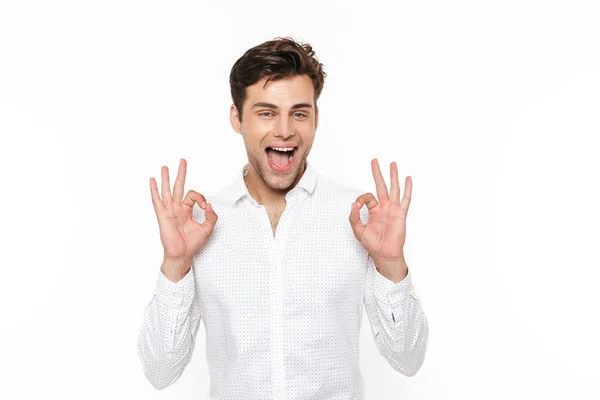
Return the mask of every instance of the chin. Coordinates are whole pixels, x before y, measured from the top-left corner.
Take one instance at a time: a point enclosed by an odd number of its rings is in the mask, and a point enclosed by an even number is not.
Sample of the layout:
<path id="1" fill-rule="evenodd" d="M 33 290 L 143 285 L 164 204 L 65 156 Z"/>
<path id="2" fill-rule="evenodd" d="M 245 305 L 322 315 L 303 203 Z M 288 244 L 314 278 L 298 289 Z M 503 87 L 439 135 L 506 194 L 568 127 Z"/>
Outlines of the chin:
<path id="1" fill-rule="evenodd" d="M 281 190 L 288 189 L 294 182 L 296 178 L 298 173 L 299 165 L 292 166 L 291 170 L 287 174 L 283 175 L 278 174 L 270 169 L 268 163 L 265 167 L 267 172 L 265 176 L 267 183 L 271 188 Z"/>
<path id="2" fill-rule="evenodd" d="M 280 190 L 284 190 L 290 188 L 295 180 L 296 175 L 292 169 L 288 175 L 284 176 L 280 176 L 273 174 L 267 174 L 267 185 L 273 189 Z"/>

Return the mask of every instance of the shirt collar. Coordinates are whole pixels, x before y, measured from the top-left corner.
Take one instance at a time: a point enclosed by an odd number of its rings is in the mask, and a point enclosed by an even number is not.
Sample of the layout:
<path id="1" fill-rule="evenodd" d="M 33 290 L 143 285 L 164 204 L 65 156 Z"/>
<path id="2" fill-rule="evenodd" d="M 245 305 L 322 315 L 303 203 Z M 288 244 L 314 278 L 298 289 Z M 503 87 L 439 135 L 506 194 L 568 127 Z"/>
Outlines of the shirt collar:
<path id="1" fill-rule="evenodd" d="M 235 205 L 237 201 L 246 196 L 251 197 L 243 177 L 248 173 L 248 162 L 242 168 L 234 183 L 231 184 L 225 191 L 223 199 L 227 202 Z M 312 166 L 311 161 L 310 163 L 307 158 L 306 163 L 306 169 L 295 187 L 290 190 L 294 190 L 298 187 L 306 190 L 309 194 L 313 194 L 317 179 L 317 172 Z"/>

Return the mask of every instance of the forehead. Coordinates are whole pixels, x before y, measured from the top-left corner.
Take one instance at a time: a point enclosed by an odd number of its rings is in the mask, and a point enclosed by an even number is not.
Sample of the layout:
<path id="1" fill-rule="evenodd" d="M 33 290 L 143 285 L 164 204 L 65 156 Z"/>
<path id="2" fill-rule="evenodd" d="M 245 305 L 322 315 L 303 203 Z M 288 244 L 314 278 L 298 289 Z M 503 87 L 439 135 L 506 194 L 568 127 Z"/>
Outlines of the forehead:
<path id="1" fill-rule="evenodd" d="M 271 80 L 264 86 L 268 78 L 266 76 L 252 85 L 246 88 L 247 94 L 247 98 L 246 105 L 251 106 L 254 102 L 261 101 L 268 102 L 276 104 L 282 107 L 299 103 L 308 103 L 313 104 L 313 96 L 314 90 L 312 80 L 306 75 L 294 75 L 296 76 L 282 78 L 275 81 Z"/>

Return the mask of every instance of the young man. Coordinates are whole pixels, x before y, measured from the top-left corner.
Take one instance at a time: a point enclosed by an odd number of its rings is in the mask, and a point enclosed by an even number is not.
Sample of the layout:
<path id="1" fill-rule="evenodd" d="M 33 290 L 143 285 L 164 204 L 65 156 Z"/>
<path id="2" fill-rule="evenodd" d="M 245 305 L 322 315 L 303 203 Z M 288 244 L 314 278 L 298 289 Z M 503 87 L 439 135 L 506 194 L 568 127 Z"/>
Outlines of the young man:
<path id="1" fill-rule="evenodd" d="M 146 378 L 159 390 L 177 381 L 191 359 L 200 322 L 204 321 L 211 399 L 364 399 L 364 385 L 359 366 L 359 335 L 364 304 L 379 352 L 396 371 L 412 377 L 423 365 L 428 339 L 428 323 L 417 296 L 404 258 L 405 224 L 413 183 L 406 177 L 404 195 L 401 201 L 396 162 L 391 164 L 391 189 L 389 194 L 376 159 L 370 162 L 378 196 L 341 185 L 316 172 L 308 159 L 319 119 L 317 103 L 326 76 L 310 45 L 298 43 L 288 38 L 277 38 L 248 50 L 234 65 L 229 76 L 233 101 L 230 112 L 231 126 L 244 140 L 249 162 L 241 169 L 238 179 L 216 195 L 207 197 L 191 189 L 183 199 L 186 163 L 182 158 L 171 196 L 168 169 L 162 166 L 162 198 L 158 193 L 156 181 L 150 177 L 151 194 L 165 253 L 154 296 L 146 308 L 137 346 Z"/>

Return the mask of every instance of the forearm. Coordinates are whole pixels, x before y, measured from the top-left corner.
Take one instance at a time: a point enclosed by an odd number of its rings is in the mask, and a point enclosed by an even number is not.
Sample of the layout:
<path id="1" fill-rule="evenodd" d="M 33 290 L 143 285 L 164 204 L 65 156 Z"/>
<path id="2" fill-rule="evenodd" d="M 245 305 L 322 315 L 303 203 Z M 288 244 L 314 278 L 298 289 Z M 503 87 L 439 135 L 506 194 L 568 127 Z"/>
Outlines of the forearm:
<path id="1" fill-rule="evenodd" d="M 403 279 L 397 282 L 392 281 L 382 275 L 377 270 L 374 263 L 370 258 L 365 295 L 365 306 L 370 320 L 373 336 L 379 351 L 393 368 L 407 376 L 413 376 L 423 364 L 427 345 L 429 328 L 427 319 L 414 289 L 409 271 Z"/>
<path id="2" fill-rule="evenodd" d="M 180 280 L 176 283 L 169 280 L 161 270 L 157 284 L 156 291 L 150 303 L 146 306 L 138 340 L 138 351 L 145 375 L 152 385 L 158 389 L 162 389 L 172 384 L 180 377 L 191 358 L 195 344 L 194 340 L 199 326 L 200 318 L 200 307 L 196 297 L 194 277 L 191 270 Z"/>

